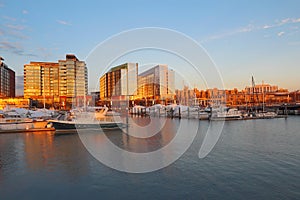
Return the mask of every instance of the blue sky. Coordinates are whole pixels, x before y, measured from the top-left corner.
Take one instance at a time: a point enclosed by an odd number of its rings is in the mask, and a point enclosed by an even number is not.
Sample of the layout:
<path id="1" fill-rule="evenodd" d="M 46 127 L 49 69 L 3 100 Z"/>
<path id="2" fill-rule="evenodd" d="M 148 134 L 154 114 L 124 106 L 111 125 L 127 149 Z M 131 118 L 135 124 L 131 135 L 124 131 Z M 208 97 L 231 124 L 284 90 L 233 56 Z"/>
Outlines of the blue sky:
<path id="1" fill-rule="evenodd" d="M 0 54 L 8 65 L 15 70 L 17 75 L 23 75 L 23 65 L 32 61 L 56 61 L 64 58 L 66 53 L 74 53 L 78 58 L 83 60 L 96 45 L 113 35 L 129 29 L 145 27 L 159 27 L 171 29 L 184 33 L 194 39 L 205 48 L 220 70 L 226 88 L 232 88 L 236 87 L 241 89 L 250 84 L 251 77 L 253 74 L 257 82 L 264 82 L 278 85 L 291 90 L 300 89 L 299 83 L 300 61 L 300 1 L 231 1 L 114 1 L 66 1 L 6 0 L 0 0 Z M 89 67 L 89 74 L 101 74 L 101 67 Z M 91 90 L 99 81 L 94 77 L 89 80 Z"/>

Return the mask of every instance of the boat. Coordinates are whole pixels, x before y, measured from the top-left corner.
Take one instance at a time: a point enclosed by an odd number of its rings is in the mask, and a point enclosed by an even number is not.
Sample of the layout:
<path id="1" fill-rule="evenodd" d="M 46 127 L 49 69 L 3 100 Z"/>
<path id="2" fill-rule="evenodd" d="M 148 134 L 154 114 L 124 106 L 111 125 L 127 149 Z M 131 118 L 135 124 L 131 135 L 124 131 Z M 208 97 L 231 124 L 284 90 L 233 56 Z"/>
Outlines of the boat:
<path id="1" fill-rule="evenodd" d="M 71 121 L 61 120 L 48 120 L 48 123 L 52 123 L 51 124 L 55 129 L 56 130 L 63 130 L 70 129 L 74 130 L 79 129 L 100 129 L 98 128 L 107 129 L 120 129 L 124 127 L 124 125 L 122 122 L 118 122 L 98 121 L 79 121 L 75 120 Z"/>
<path id="2" fill-rule="evenodd" d="M 0 133 L 10 132 L 19 131 L 23 131 L 21 130 L 27 131 L 32 130 L 30 131 L 37 130 L 41 130 L 49 128 L 52 128 L 48 126 L 47 127 L 48 122 L 44 120 L 35 120 L 27 118 L 23 118 L 12 117 L 8 118 L 1 118 L 0 121 Z"/>
<path id="3" fill-rule="evenodd" d="M 146 107 L 144 106 L 138 105 L 136 105 L 130 109 L 129 113 L 132 114 L 137 115 L 141 115 L 146 114 Z"/>
<path id="4" fill-rule="evenodd" d="M 98 128 L 107 129 L 120 129 L 125 127 L 125 125 L 122 121 L 120 117 L 117 113 L 106 115 L 108 111 L 108 107 L 102 107 L 102 109 L 101 110 L 99 106 L 96 111 L 78 111 L 74 112 L 74 110 L 66 115 L 65 116 L 61 116 L 56 119 L 48 120 L 48 123 L 52 126 L 57 130 L 69 130 L 74 129 L 72 130 L 83 129 L 100 129 Z"/>
<path id="5" fill-rule="evenodd" d="M 265 119 L 270 119 L 274 118 L 278 116 L 275 112 L 271 112 L 263 111 L 264 112 L 256 113 L 256 117 L 258 118 Z"/>
<path id="6" fill-rule="evenodd" d="M 236 120 L 243 119 L 242 116 L 242 112 L 235 108 L 229 108 L 231 109 L 226 108 L 222 109 L 222 107 L 219 111 L 215 112 L 213 112 L 211 117 L 210 120 Z"/>
<path id="7" fill-rule="evenodd" d="M 39 119 L 37 118 L 35 119 L 27 117 L 28 111 L 29 110 L 23 109 L 12 109 L 8 110 L 8 109 L 5 111 L 1 111 L 0 114 L 0 133 L 12 132 L 19 131 L 38 130 L 42 130 L 46 128 L 50 128 L 51 127 L 47 127 L 47 121 L 43 119 Z"/>

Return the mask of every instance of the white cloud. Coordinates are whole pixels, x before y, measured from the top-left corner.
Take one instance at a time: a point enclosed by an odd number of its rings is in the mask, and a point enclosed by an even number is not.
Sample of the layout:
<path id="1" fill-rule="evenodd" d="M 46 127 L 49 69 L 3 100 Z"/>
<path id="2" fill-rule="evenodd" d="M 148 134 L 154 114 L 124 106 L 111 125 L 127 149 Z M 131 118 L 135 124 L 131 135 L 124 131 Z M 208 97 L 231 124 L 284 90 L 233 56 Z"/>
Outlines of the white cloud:
<path id="1" fill-rule="evenodd" d="M 278 35 L 276 36 L 280 37 L 284 35 L 286 33 L 282 31 L 276 34 Z"/>
<path id="2" fill-rule="evenodd" d="M 289 18 L 285 18 L 287 19 L 282 19 L 280 23 L 281 24 L 285 24 L 290 22 L 292 20 Z"/>
<path id="3" fill-rule="evenodd" d="M 263 29 L 265 29 L 277 27 L 283 26 L 289 24 L 291 24 L 300 23 L 300 18 L 287 18 L 280 20 L 276 20 L 275 23 L 263 26 Z"/>
<path id="4" fill-rule="evenodd" d="M 69 25 L 70 26 L 72 24 L 68 22 L 63 20 L 57 20 L 57 23 L 64 25 Z"/>
<path id="5" fill-rule="evenodd" d="M 294 23 L 299 23 L 300 22 L 300 18 L 293 20 Z"/>
<path id="6" fill-rule="evenodd" d="M 30 13 L 26 10 L 23 10 L 22 12 L 23 14 L 27 14 Z"/>
<path id="7" fill-rule="evenodd" d="M 273 27 L 269 25 L 265 25 L 264 27 L 263 25 L 263 29 L 268 29 Z"/>
<path id="8" fill-rule="evenodd" d="M 225 32 L 218 34 L 210 36 L 204 40 L 200 42 L 202 42 L 203 43 L 208 41 L 220 39 L 231 36 L 242 33 L 245 33 L 254 31 L 254 30 L 258 28 L 251 24 L 246 25 L 248 26 L 238 28 L 234 30 Z"/>
<path id="9" fill-rule="evenodd" d="M 22 43 L 14 42 L 7 41 L 4 41 L 0 42 L 0 49 L 3 51 L 11 52 L 17 55 L 22 56 L 30 56 L 34 57 L 36 56 L 35 54 L 27 53 L 25 51 L 22 45 L 20 44 Z"/>
<path id="10" fill-rule="evenodd" d="M 257 31 L 265 29 L 269 29 L 277 27 L 280 27 L 289 24 L 293 24 L 300 23 L 300 18 L 284 18 L 286 19 L 278 20 L 274 20 L 276 21 L 272 24 L 266 24 L 263 26 L 256 26 L 252 24 L 246 25 L 248 26 L 243 27 L 230 31 L 214 35 L 212 35 L 200 42 L 207 42 L 213 40 L 221 39 L 227 37 L 242 33 L 252 32 L 253 31 Z M 285 33 L 286 32 L 282 31 L 277 34 L 279 37 L 285 34 Z"/>
<path id="11" fill-rule="evenodd" d="M 6 24 L 6 27 L 11 29 L 20 31 L 25 29 L 26 27 L 22 25 L 16 25 L 10 24 Z"/>
<path id="12" fill-rule="evenodd" d="M 11 21 L 16 21 L 18 19 L 8 16 L 3 16 L 4 19 Z"/>

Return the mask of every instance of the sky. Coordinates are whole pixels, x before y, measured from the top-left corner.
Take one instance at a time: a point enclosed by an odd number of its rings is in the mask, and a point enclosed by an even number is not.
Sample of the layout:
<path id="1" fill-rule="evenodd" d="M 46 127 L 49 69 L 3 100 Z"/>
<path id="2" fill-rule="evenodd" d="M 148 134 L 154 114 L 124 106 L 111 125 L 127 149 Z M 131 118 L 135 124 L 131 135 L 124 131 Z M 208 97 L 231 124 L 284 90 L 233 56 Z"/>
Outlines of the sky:
<path id="1" fill-rule="evenodd" d="M 86 60 L 94 48 L 100 43 L 121 32 L 133 29 L 147 27 L 158 27 L 177 31 L 193 39 L 203 47 L 216 66 L 223 80 L 225 88 L 236 88 L 241 89 L 250 84 L 252 75 L 258 84 L 262 82 L 279 85 L 279 87 L 294 90 L 300 89 L 299 79 L 300 63 L 300 1 L 296 0 L 277 1 L 267 0 L 259 0 L 198 1 L 142 1 L 71 1 L 67 0 L 61 1 L 56 0 L 48 1 L 26 0 L 0 0 L 0 55 L 4 58 L 7 65 L 16 71 L 16 75 L 23 76 L 23 65 L 32 61 L 55 61 L 65 58 L 66 53 L 73 53 L 81 60 Z M 89 74 L 89 91 L 95 90 L 99 81 L 98 78 L 107 66 L 91 66 L 87 63 Z M 142 58 L 141 54 L 137 54 L 137 58 L 129 61 L 138 62 L 141 66 L 150 61 Z M 161 62 L 157 58 L 154 62 Z M 167 65 L 167 60 L 162 60 Z M 197 81 L 192 83 L 198 85 Z"/>

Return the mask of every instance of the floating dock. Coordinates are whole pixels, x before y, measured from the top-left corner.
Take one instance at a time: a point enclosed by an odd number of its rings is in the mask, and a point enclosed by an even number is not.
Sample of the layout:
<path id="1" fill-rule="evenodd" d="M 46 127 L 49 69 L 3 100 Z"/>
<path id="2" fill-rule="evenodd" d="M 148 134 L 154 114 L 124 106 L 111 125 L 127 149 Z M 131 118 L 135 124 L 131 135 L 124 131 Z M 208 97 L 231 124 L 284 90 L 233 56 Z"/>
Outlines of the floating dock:
<path id="1" fill-rule="evenodd" d="M 55 128 L 51 127 L 52 128 L 43 128 L 27 129 L 22 129 L 6 130 L 0 130 L 0 134 L 18 133 L 22 133 L 37 132 L 44 132 L 55 131 Z"/>

